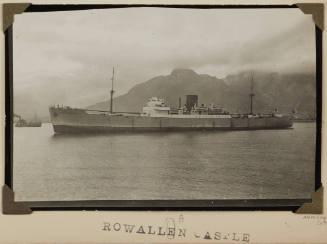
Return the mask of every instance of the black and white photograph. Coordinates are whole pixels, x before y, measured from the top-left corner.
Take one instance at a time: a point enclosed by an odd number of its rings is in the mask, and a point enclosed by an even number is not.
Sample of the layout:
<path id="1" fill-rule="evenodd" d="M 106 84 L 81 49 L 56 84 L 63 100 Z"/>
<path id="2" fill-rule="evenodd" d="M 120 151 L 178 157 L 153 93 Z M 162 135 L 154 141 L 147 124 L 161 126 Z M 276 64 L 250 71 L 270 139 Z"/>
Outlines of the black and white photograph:
<path id="1" fill-rule="evenodd" d="M 13 31 L 13 188 L 16 201 L 142 200 L 230 200 L 311 199 L 315 187 L 317 98 L 316 93 L 316 42 L 315 25 L 311 15 L 304 14 L 299 8 L 185 8 L 130 7 L 46 12 L 26 12 L 15 16 Z"/>

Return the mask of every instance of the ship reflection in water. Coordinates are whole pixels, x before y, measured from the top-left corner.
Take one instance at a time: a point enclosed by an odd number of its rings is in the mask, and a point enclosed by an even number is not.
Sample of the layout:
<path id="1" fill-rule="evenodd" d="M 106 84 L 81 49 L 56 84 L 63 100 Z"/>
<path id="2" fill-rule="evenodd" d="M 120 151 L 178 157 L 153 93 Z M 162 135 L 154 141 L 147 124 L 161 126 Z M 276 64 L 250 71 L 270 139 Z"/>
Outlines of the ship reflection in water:
<path id="1" fill-rule="evenodd" d="M 56 200 L 143 199 L 268 199 L 310 198 L 314 187 L 315 131 L 315 123 L 294 123 L 292 130 L 254 130 L 232 131 L 200 131 L 169 133 L 130 133 L 99 135 L 68 135 L 54 136 L 52 124 L 45 124 L 39 128 L 14 128 L 14 186 L 16 200 Z"/>

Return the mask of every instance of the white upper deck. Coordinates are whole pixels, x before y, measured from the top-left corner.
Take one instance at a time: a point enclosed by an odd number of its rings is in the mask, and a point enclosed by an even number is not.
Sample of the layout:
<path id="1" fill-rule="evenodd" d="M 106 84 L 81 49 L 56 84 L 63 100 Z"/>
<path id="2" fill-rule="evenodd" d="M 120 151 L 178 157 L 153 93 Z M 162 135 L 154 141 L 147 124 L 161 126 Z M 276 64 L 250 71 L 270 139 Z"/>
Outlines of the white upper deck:
<path id="1" fill-rule="evenodd" d="M 149 99 L 145 107 L 143 107 L 143 114 L 147 116 L 151 116 L 155 117 L 168 116 L 170 111 L 170 107 L 165 105 L 164 99 L 160 99 L 156 97 L 153 97 Z"/>

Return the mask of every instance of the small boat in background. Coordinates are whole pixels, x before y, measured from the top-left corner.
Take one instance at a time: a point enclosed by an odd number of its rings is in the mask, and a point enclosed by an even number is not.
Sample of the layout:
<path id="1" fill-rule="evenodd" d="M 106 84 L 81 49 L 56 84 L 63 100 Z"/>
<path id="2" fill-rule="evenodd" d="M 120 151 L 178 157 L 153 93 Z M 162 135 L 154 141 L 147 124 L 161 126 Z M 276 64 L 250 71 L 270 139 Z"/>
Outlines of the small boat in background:
<path id="1" fill-rule="evenodd" d="M 28 122 L 29 121 L 24 120 L 21 116 L 17 115 L 14 115 L 20 119 L 16 122 L 15 127 L 41 127 L 42 123 L 40 120 L 39 121 L 37 117 L 35 114 L 35 118 L 32 120 Z"/>

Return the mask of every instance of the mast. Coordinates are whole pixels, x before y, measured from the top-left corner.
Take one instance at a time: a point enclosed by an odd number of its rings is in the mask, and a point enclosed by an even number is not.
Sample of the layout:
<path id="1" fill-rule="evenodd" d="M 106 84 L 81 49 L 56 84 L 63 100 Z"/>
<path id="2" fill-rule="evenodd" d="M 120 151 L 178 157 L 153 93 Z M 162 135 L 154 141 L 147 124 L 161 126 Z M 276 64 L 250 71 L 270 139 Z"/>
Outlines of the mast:
<path id="1" fill-rule="evenodd" d="M 251 74 L 251 90 L 249 95 L 250 97 L 250 113 L 252 116 L 253 112 L 253 98 L 255 95 L 253 89 L 254 87 L 253 74 Z"/>
<path id="2" fill-rule="evenodd" d="M 114 89 L 113 91 L 114 85 L 114 66 L 113 68 L 113 72 L 111 82 L 112 80 L 110 95 L 110 112 L 112 115 L 113 111 L 113 99 Z"/>

